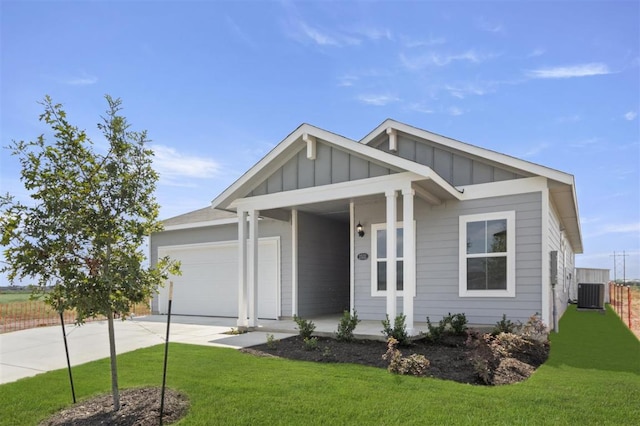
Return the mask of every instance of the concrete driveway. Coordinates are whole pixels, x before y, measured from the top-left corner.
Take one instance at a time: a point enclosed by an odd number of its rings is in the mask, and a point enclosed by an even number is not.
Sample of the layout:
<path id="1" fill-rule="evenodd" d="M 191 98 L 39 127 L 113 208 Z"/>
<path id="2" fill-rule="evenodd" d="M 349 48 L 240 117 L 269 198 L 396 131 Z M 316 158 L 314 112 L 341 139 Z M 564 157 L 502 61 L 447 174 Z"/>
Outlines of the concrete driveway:
<path id="1" fill-rule="evenodd" d="M 50 326 L 0 334 L 0 384 L 12 382 L 25 377 L 30 377 L 44 372 L 67 367 L 61 326 Z M 237 348 L 247 347 L 266 342 L 267 331 L 256 331 L 239 335 L 223 334 L 235 327 L 236 318 L 184 317 L 172 316 L 170 328 L 170 342 Z M 81 326 L 69 325 L 65 327 L 69 349 L 69 355 L 72 366 L 103 358 L 109 357 L 108 330 L 107 321 L 95 321 Z M 115 321 L 116 351 L 120 354 L 137 349 L 165 343 L 167 316 L 148 316 L 125 321 Z M 274 337 L 280 339 L 292 336 L 293 334 L 273 332 Z"/>

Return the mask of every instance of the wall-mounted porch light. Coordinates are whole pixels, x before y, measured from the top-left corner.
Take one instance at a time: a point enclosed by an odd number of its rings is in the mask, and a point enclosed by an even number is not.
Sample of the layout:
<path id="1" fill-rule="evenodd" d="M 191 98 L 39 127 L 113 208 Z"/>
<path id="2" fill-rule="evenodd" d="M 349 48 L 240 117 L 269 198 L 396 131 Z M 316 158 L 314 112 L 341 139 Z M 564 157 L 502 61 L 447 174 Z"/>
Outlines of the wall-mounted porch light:
<path id="1" fill-rule="evenodd" d="M 358 233 L 359 237 L 363 237 L 365 233 L 363 227 L 363 225 L 359 222 L 356 227 L 357 235 Z"/>

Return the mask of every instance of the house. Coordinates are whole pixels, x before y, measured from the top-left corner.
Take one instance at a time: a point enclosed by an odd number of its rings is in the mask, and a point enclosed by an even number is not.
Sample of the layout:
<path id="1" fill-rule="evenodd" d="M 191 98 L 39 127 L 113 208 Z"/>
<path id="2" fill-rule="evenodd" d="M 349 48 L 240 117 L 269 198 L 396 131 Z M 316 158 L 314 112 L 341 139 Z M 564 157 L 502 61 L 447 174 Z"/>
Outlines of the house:
<path id="1" fill-rule="evenodd" d="M 493 325 L 505 315 L 513 321 L 524 321 L 537 312 L 548 325 L 565 310 L 574 273 L 574 255 L 583 251 L 574 178 L 569 174 L 461 142 L 388 119 L 358 142 L 307 124 L 298 127 L 261 160 L 212 201 L 212 206 L 166 220 L 164 231 L 151 236 L 152 263 L 165 254 L 182 261 L 183 276 L 174 278 L 173 314 L 238 317 L 238 326 L 255 326 L 259 318 L 281 318 L 295 315 L 310 318 L 356 310 L 360 319 L 377 321 L 404 313 L 408 330 L 413 330 L 415 322 L 436 321 L 449 313 L 464 313 L 470 323 Z M 166 313 L 167 289 L 163 289 L 153 301 L 153 311 Z"/>

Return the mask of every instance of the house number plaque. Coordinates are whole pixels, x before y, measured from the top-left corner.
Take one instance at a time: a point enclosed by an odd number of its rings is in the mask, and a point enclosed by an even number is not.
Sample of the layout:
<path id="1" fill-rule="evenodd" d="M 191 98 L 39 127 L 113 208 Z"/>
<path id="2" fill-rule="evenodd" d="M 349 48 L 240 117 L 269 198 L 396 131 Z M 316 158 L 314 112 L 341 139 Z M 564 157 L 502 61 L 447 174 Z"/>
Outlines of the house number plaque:
<path id="1" fill-rule="evenodd" d="M 359 253 L 357 256 L 358 259 L 361 260 L 367 260 L 368 258 L 369 257 L 367 253 Z"/>

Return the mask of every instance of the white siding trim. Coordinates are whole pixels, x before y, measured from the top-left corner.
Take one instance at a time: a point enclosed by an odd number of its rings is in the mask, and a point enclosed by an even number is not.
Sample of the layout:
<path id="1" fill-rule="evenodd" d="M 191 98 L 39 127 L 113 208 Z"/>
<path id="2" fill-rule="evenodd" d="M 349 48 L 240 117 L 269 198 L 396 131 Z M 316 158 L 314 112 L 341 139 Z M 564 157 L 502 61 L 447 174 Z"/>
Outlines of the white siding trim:
<path id="1" fill-rule="evenodd" d="M 459 216 L 459 297 L 508 297 L 512 298 L 516 296 L 516 211 L 498 212 Z M 467 223 L 478 221 L 500 220 L 507 219 L 507 290 L 467 290 L 467 254 L 466 250 L 467 242 L 466 227 Z"/>
<path id="2" fill-rule="evenodd" d="M 550 255 L 551 245 L 549 228 L 550 224 L 550 195 L 548 189 L 543 189 L 541 196 L 542 211 L 541 214 L 541 230 L 542 262 L 541 305 L 541 317 L 543 322 L 550 328 L 552 323 L 550 301 Z"/>
<path id="3" fill-rule="evenodd" d="M 291 209 L 291 226 L 292 248 L 291 246 L 292 254 L 292 275 L 291 279 L 292 291 L 292 316 L 297 315 L 298 313 L 298 209 Z"/>
<path id="4" fill-rule="evenodd" d="M 462 200 L 472 200 L 493 197 L 515 195 L 533 192 L 539 192 L 547 189 L 547 179 L 543 177 L 531 177 L 514 180 L 496 182 L 481 184 L 462 186 L 458 188 L 463 191 Z"/>
<path id="5" fill-rule="evenodd" d="M 188 223 L 164 226 L 163 231 L 169 231 L 186 229 L 203 227 L 225 225 L 230 224 L 234 224 L 238 222 L 238 218 L 229 218 L 225 219 L 220 219 L 207 221 Z"/>

